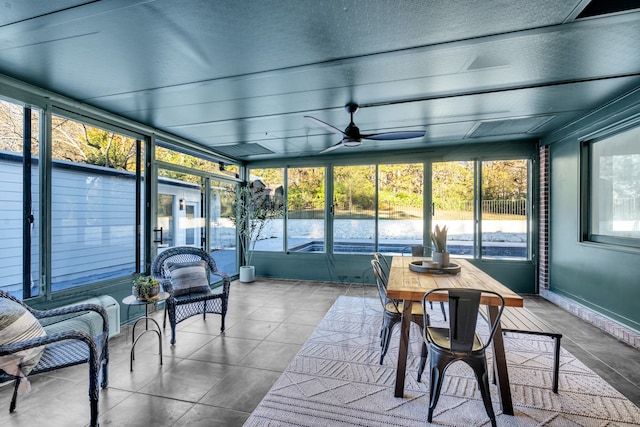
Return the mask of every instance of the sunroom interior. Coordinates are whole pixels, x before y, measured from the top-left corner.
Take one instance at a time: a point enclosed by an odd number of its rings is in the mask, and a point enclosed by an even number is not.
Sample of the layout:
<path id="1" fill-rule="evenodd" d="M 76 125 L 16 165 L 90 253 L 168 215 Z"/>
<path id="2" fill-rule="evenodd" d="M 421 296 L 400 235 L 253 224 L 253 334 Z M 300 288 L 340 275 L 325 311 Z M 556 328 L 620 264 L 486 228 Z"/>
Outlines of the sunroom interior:
<path id="1" fill-rule="evenodd" d="M 450 255 L 464 258 L 518 294 L 538 297 L 601 329 L 629 348 L 640 349 L 640 118 L 640 10 L 634 1 L 529 1 L 396 2 L 383 0 L 221 2 L 152 0 L 114 1 L 63 0 L 54 2 L 4 2 L 0 22 L 0 178 L 3 187 L 0 237 L 3 265 L 0 288 L 40 309 L 58 307 L 106 295 L 119 302 L 131 293 L 132 280 L 148 273 L 154 257 L 168 248 L 185 245 L 204 248 L 236 282 L 248 251 L 258 279 L 372 287 L 375 281 L 370 262 L 374 252 L 399 257 L 410 246 L 423 245 L 425 257 L 433 255 L 430 233 L 436 225 L 448 227 Z M 247 184 L 264 188 L 283 208 L 269 221 L 256 245 L 242 251 L 233 216 L 237 190 Z M 122 307 L 112 329 L 123 328 L 141 312 Z"/>

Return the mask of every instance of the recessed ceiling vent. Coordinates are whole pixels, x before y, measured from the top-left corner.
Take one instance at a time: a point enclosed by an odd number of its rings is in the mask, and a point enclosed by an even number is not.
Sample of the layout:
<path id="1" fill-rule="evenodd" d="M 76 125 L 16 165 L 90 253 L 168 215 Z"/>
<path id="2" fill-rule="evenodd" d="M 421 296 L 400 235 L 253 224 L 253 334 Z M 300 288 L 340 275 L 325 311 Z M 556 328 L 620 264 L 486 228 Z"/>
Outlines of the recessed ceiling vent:
<path id="1" fill-rule="evenodd" d="M 486 69 L 500 68 L 509 66 L 508 62 L 502 58 L 497 57 L 493 57 L 486 55 L 481 56 L 476 56 L 473 60 L 466 68 L 467 71 L 476 71 Z"/>
<path id="2" fill-rule="evenodd" d="M 214 149 L 230 156 L 240 158 L 255 155 L 269 154 L 273 154 L 274 152 L 257 143 L 247 143 L 245 144 L 239 144 L 223 146 L 218 146 L 214 147 Z"/>
<path id="3" fill-rule="evenodd" d="M 530 117 L 502 120 L 493 120 L 483 121 L 474 126 L 467 135 L 468 138 L 476 138 L 531 133 L 555 117 L 556 116 L 539 116 L 535 117 Z"/>
<path id="4" fill-rule="evenodd" d="M 640 5 L 638 0 L 592 0 L 575 19 L 579 19 L 621 12 L 630 11 L 636 9 L 640 9 Z"/>

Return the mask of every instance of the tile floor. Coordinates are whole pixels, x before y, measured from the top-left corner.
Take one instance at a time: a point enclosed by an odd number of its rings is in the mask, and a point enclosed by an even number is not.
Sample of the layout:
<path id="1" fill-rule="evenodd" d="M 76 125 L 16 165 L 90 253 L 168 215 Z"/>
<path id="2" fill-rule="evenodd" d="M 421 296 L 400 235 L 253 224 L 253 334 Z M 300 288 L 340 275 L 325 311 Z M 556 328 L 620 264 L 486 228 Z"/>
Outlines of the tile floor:
<path id="1" fill-rule="evenodd" d="M 133 372 L 129 371 L 130 328 L 124 326 L 120 335 L 110 340 L 109 387 L 100 394 L 100 425 L 106 426 L 241 426 L 312 332 L 327 310 L 339 295 L 363 295 L 377 298 L 376 287 L 353 284 L 349 285 L 321 282 L 260 279 L 250 284 L 233 282 L 225 335 L 219 335 L 220 319 L 217 315 L 208 316 L 205 322 L 198 316 L 179 323 L 176 346 L 170 346 L 168 329 L 163 336 L 163 365 L 159 364 L 157 335 L 147 333 L 137 344 Z M 640 351 L 622 343 L 540 298 L 527 296 L 526 306 L 551 321 L 563 331 L 563 346 L 640 406 Z M 86 364 L 32 377 L 32 392 L 18 399 L 18 408 L 14 414 L 8 414 L 11 386 L 0 387 L 0 425 L 8 427 L 40 425 L 68 427 L 87 425 L 89 418 Z M 162 311 L 152 314 L 161 320 Z"/>

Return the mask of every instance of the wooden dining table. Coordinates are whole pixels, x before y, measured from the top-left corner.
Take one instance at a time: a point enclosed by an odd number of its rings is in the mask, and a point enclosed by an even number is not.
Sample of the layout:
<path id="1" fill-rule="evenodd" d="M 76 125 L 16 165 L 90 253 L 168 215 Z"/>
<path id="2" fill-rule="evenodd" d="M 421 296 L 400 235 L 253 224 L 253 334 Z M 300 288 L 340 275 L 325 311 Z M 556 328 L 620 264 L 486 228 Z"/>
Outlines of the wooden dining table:
<path id="1" fill-rule="evenodd" d="M 404 397 L 404 388 L 411 316 L 412 302 L 421 302 L 425 293 L 430 290 L 438 288 L 467 288 L 491 290 L 497 292 L 504 298 L 505 306 L 523 307 L 523 298 L 481 270 L 465 259 L 450 259 L 452 263 L 460 266 L 460 271 L 454 274 L 442 273 L 417 272 L 410 269 L 409 264 L 413 261 L 429 260 L 428 258 L 405 256 L 394 256 L 392 260 L 388 279 L 387 296 L 392 299 L 403 300 L 403 311 L 401 325 L 400 345 L 398 355 L 395 390 L 395 397 Z M 499 323 L 492 342 L 496 379 L 503 413 L 509 415 L 513 415 L 513 408 L 504 345 L 501 329 Z M 499 299 L 489 294 L 483 294 L 480 303 L 488 307 L 489 315 L 492 322 L 496 319 L 499 311 Z M 434 302 L 447 301 L 447 295 L 443 293 L 432 293 L 429 300 Z"/>

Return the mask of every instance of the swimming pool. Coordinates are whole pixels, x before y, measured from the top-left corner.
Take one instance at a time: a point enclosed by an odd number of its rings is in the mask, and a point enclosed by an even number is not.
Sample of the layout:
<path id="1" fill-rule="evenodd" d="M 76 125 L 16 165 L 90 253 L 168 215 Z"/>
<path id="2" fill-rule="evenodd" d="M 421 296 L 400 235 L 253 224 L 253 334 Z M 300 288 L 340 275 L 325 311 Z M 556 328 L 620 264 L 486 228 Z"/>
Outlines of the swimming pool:
<path id="1" fill-rule="evenodd" d="M 482 249 L 484 257 L 506 258 L 519 258 L 526 259 L 527 253 L 527 249 L 525 244 L 517 245 L 507 243 L 491 242 L 492 243 L 483 245 Z M 333 253 L 356 254 L 372 254 L 375 250 L 373 242 L 334 242 Z M 294 247 L 289 248 L 289 252 L 295 252 L 314 253 L 325 252 L 325 246 L 324 242 L 318 241 L 310 241 L 298 245 Z M 410 253 L 410 245 L 393 243 L 380 243 L 377 251 L 384 254 L 397 255 L 401 255 L 404 248 L 406 253 Z M 450 254 L 462 256 L 473 256 L 473 245 L 471 241 L 467 243 L 450 243 L 446 246 Z"/>

